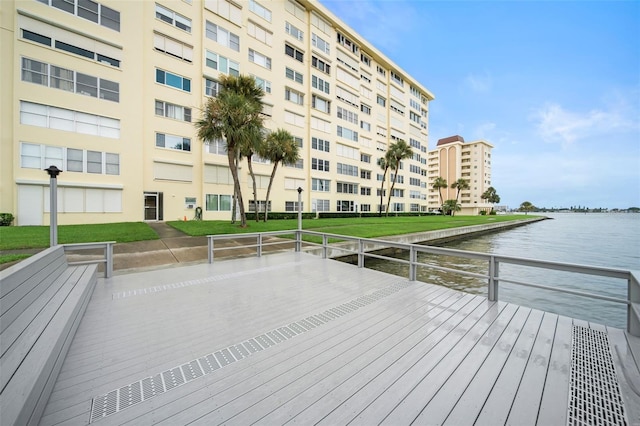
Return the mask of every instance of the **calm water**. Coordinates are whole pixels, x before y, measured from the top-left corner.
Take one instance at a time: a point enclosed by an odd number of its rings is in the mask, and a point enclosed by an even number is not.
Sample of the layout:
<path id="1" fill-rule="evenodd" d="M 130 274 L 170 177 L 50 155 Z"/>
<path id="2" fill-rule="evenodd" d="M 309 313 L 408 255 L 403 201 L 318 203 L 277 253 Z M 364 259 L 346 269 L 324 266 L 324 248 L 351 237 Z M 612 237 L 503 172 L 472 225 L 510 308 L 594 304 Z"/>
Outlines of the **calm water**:
<path id="1" fill-rule="evenodd" d="M 506 231 L 445 243 L 442 247 L 471 251 L 570 263 L 616 268 L 640 270 L 640 214 L 586 214 L 559 213 L 546 215 L 554 220 L 547 220 Z M 625 305 L 504 283 L 500 285 L 499 299 L 530 307 L 622 328 L 626 327 L 626 310 Z M 626 299 L 626 281 L 620 280 L 500 264 L 500 275 L 523 281 L 584 291 Z M 486 280 L 437 271 L 427 268 L 419 268 L 419 280 L 442 285 L 467 292 L 486 295 Z M 486 274 L 487 262 L 448 257 L 424 255 L 418 260 L 427 263 Z M 368 258 L 365 266 L 408 277 L 407 266 Z"/>

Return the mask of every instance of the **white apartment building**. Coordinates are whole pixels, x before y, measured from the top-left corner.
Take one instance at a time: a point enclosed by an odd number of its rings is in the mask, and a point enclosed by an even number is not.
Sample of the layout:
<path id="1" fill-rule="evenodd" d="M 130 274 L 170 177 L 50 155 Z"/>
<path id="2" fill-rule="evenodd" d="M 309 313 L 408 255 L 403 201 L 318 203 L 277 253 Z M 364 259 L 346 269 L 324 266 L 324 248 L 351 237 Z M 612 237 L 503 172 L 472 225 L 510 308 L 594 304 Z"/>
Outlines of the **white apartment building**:
<path id="1" fill-rule="evenodd" d="M 482 194 L 491 186 L 491 152 L 493 145 L 484 140 L 479 140 L 465 143 L 463 137 L 456 135 L 438 140 L 436 148 L 428 151 L 427 163 L 428 177 L 428 207 L 429 211 L 439 210 L 441 206 L 439 191 L 431 186 L 437 177 L 443 177 L 448 182 L 448 188 L 441 189 L 442 200 L 455 199 L 457 195 L 457 189 L 451 188 L 451 184 L 463 177 L 469 184 L 470 188 L 460 192 L 459 202 L 462 209 L 460 214 L 467 215 L 477 215 L 482 210 L 488 211 L 494 206 L 481 198 Z"/>
<path id="2" fill-rule="evenodd" d="M 302 157 L 296 166 L 279 168 L 271 197 L 270 211 L 296 211 L 299 186 L 302 190 L 303 211 L 378 211 L 381 170 L 376 162 L 393 142 L 402 138 L 413 146 L 414 157 L 402 163 L 391 203 L 393 211 L 426 211 L 429 205 L 426 166 L 429 102 L 435 98 L 427 89 L 315 0 L 137 0 L 4 0 L 0 4 L 0 212 L 14 213 L 17 225 L 47 225 L 49 221 L 49 178 L 44 169 L 53 164 L 63 171 L 58 177 L 58 224 L 95 223 L 193 218 L 195 207 L 202 207 L 204 220 L 229 219 L 233 189 L 223 140 L 205 144 L 197 138 L 194 125 L 207 96 L 216 96 L 220 74 L 252 75 L 265 91 L 264 110 L 268 129 L 284 128 L 296 136 Z M 259 201 L 264 199 L 272 166 L 255 157 Z M 240 176 L 247 210 L 253 209 L 251 181 L 244 161 Z"/>

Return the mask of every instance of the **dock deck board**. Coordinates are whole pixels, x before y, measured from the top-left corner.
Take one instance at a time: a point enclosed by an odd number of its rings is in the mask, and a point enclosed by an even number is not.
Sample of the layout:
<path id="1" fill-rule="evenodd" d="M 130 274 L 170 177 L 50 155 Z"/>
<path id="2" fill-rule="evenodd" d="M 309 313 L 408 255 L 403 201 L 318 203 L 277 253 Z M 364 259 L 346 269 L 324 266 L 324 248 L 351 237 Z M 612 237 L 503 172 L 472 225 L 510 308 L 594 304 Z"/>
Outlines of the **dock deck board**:
<path id="1" fill-rule="evenodd" d="M 96 424 L 266 424 L 405 424 L 444 423 L 449 424 L 566 423 L 572 326 L 590 324 L 504 302 L 490 302 L 481 297 L 301 253 L 281 253 L 266 256 L 124 274 L 99 281 L 62 368 L 40 424 L 90 424 L 92 399 L 118 389 L 123 393 L 129 385 L 178 367 L 195 360 L 196 370 L 204 365 L 204 355 L 213 354 L 225 366 L 92 422 Z M 620 330 L 599 327 L 608 331 L 618 346 L 635 339 Z M 242 344 L 255 338 L 266 346 L 252 354 Z M 309 329 L 290 338 L 284 336 L 302 324 Z M 634 360 L 626 345 L 618 362 Z M 628 386 L 622 386 L 630 403 L 638 403 Z"/>

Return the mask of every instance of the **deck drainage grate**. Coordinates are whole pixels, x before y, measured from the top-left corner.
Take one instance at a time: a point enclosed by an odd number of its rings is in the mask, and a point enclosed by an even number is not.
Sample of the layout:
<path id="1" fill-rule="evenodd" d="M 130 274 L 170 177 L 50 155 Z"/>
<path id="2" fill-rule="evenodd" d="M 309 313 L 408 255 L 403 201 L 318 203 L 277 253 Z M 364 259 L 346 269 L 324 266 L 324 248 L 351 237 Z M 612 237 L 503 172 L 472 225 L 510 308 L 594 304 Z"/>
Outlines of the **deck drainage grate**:
<path id="1" fill-rule="evenodd" d="M 181 365 L 171 368 L 153 376 L 145 378 L 93 398 L 90 419 L 90 423 L 113 414 L 194 380 L 209 374 L 218 369 L 289 339 L 306 332 L 397 292 L 415 283 L 404 281 L 397 283 L 336 307 L 264 333 L 240 343 L 216 351 Z M 204 281 L 199 279 L 198 285 Z"/>
<path id="2" fill-rule="evenodd" d="M 572 426 L 583 425 L 627 425 L 621 393 L 610 348 L 608 337 L 606 333 L 581 326 L 573 326 L 572 338 L 570 396 L 568 411 L 567 424 Z"/>

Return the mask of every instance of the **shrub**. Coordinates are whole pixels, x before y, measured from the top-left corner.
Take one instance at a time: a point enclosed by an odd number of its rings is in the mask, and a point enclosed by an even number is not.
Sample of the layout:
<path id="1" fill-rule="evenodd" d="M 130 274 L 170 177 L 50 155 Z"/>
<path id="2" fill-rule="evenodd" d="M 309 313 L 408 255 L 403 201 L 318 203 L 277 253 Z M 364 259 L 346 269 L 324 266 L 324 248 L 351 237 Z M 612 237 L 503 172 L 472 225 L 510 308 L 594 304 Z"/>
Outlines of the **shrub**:
<path id="1" fill-rule="evenodd" d="M 483 216 L 488 214 L 487 213 L 485 210 L 484 210 L 482 210 L 478 213 Z"/>
<path id="2" fill-rule="evenodd" d="M 12 223 L 14 219 L 14 216 L 10 213 L 0 213 L 0 226 L 11 226 Z"/>
<path id="3" fill-rule="evenodd" d="M 492 215 L 496 215 L 497 213 L 496 211 L 492 209 L 490 213 L 488 214 Z"/>

